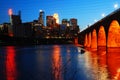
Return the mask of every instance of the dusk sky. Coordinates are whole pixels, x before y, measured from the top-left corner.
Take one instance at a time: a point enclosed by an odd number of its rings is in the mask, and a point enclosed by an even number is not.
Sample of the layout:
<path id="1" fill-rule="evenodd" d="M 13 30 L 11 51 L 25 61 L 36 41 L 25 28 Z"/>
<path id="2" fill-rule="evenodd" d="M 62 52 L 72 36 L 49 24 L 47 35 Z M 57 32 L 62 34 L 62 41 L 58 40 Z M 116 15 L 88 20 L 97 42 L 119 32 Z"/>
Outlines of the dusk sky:
<path id="1" fill-rule="evenodd" d="M 115 10 L 115 9 L 119 8 L 120 2 L 120 0 L 1 0 L 0 3 L 0 24 L 4 23 L 5 22 L 9 22 L 8 10 L 10 7 L 13 11 L 13 14 L 17 14 L 19 10 L 21 10 L 22 16 L 22 22 L 28 22 L 32 21 L 36 19 L 38 19 L 40 9 L 41 11 L 42 9 L 45 13 L 45 16 L 49 15 L 53 15 L 54 13 L 58 13 L 60 18 L 60 22 L 61 24 L 61 19 L 66 18 L 64 19 L 77 18 L 78 20 L 78 24 L 82 30 L 86 28 L 87 25 L 95 23 L 95 21 L 99 20 L 103 18 L 103 16 L 105 16 L 109 14 Z"/>

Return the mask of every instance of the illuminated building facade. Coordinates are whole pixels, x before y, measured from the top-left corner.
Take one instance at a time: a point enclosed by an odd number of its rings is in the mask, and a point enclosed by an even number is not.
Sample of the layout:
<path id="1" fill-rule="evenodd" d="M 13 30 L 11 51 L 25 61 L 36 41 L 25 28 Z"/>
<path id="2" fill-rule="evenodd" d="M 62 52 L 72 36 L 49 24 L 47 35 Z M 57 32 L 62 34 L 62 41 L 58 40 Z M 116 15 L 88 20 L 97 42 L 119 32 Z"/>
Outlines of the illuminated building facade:
<path id="1" fill-rule="evenodd" d="M 45 18 L 45 14 L 43 10 L 40 10 L 38 21 L 38 23 L 41 25 L 39 26 L 44 26 Z"/>
<path id="2" fill-rule="evenodd" d="M 56 23 L 59 24 L 59 17 L 58 13 L 54 13 L 53 16 L 56 20 Z"/>

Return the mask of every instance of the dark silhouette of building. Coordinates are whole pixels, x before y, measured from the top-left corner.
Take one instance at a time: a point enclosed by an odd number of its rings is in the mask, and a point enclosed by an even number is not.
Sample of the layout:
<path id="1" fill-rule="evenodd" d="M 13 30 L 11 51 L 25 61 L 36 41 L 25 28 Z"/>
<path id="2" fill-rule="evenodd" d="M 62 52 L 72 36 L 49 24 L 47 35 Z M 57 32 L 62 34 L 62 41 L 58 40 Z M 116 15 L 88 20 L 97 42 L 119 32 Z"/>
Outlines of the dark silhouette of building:
<path id="1" fill-rule="evenodd" d="M 8 23 L 4 23 L 3 26 L 2 31 L 4 35 L 8 35 L 8 31 L 9 25 Z"/>
<path id="2" fill-rule="evenodd" d="M 47 27 L 48 27 L 52 29 L 54 26 L 55 28 L 56 23 L 56 19 L 52 16 L 46 16 L 46 23 Z"/>
<path id="3" fill-rule="evenodd" d="M 67 27 L 69 23 L 68 19 L 62 19 L 62 24 L 66 25 Z"/>
<path id="4" fill-rule="evenodd" d="M 21 30 L 22 23 L 20 10 L 18 14 L 19 15 L 13 15 L 12 13 L 11 17 L 12 25 L 11 24 L 12 28 L 13 36 L 15 36 L 15 37 L 19 35 L 19 33 L 21 33 L 22 29 Z M 22 35 L 23 34 L 21 34 L 21 35 Z"/>
<path id="5" fill-rule="evenodd" d="M 73 18 L 71 18 L 70 21 L 70 25 L 73 30 L 77 27 L 78 23 L 77 25 L 77 19 Z"/>
<path id="6" fill-rule="evenodd" d="M 14 15 L 10 16 L 12 17 L 12 24 L 14 25 L 18 25 L 22 23 L 21 16 L 22 15 Z"/>

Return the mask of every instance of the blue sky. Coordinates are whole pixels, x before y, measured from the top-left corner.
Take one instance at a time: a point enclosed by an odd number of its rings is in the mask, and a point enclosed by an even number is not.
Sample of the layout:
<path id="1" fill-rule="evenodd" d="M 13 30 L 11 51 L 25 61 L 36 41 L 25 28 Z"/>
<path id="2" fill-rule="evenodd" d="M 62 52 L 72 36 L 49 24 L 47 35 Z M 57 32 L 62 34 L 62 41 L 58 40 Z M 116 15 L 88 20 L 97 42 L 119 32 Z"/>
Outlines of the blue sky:
<path id="1" fill-rule="evenodd" d="M 45 11 L 45 15 L 53 15 L 54 13 L 58 13 L 60 18 L 60 23 L 61 21 L 61 19 L 65 18 L 68 19 L 73 18 L 77 18 L 78 20 L 78 25 L 80 26 L 81 30 L 85 29 L 87 25 L 95 23 L 94 19 L 95 20 L 99 20 L 102 19 L 101 13 L 102 14 L 104 13 L 106 16 L 115 10 L 114 5 L 114 4 L 118 4 L 119 7 L 120 1 L 120 0 L 1 0 L 0 3 L 0 24 L 4 23 L 5 22 L 9 22 L 8 9 L 11 8 L 13 9 L 13 13 L 16 14 L 17 14 L 20 9 L 22 13 L 22 20 L 23 22 L 27 22 L 34 21 L 32 20 L 38 19 L 39 14 L 39 10 L 43 10 Z"/>

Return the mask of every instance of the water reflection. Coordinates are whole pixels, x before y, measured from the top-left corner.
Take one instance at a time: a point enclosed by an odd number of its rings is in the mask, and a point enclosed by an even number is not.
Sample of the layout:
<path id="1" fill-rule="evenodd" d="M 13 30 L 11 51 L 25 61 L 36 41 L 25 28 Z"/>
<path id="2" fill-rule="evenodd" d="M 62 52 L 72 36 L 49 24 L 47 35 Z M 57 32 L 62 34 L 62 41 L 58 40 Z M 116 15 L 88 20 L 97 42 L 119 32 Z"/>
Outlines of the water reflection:
<path id="1" fill-rule="evenodd" d="M 88 80 L 98 80 L 98 71 L 97 73 L 98 69 L 98 64 L 96 51 L 92 52 L 94 51 L 90 52 L 86 51 L 84 58 L 85 58 L 85 62 L 86 74 L 88 78 L 91 78 Z"/>
<path id="2" fill-rule="evenodd" d="M 86 51 L 85 56 L 85 61 L 86 75 L 87 73 L 91 75 L 88 75 L 88 77 L 91 77 L 91 80 L 107 80 L 107 74 L 106 69 L 107 71 L 105 64 L 106 66 L 106 56 L 105 58 L 106 51 L 102 49 L 97 50 L 91 49 L 86 49 L 89 51 Z"/>
<path id="3" fill-rule="evenodd" d="M 62 64 L 61 51 L 60 46 L 55 45 L 54 47 L 53 45 L 53 49 L 52 60 L 52 73 L 54 77 L 53 76 L 53 80 L 62 80 Z"/>
<path id="4" fill-rule="evenodd" d="M 106 51 L 108 52 L 107 57 L 108 70 L 110 75 L 110 78 L 113 80 L 120 80 L 120 48 L 110 48 Z"/>
<path id="5" fill-rule="evenodd" d="M 95 78 L 92 80 L 120 80 L 120 48 L 111 48 L 107 49 L 103 47 L 100 48 L 99 47 L 97 51 L 96 51 L 89 49 L 87 50 L 91 51 L 86 54 L 85 55 L 85 63 L 87 70 L 88 71 L 89 71 L 94 75 L 90 75 Z"/>
<path id="6" fill-rule="evenodd" d="M 41 46 L 18 47 L 12 46 L 8 46 L 0 48 L 0 58 L 1 56 L 0 63 L 0 68 L 3 68 L 1 69 L 0 70 L 0 80 L 120 80 L 120 53 L 119 48 L 110 48 L 106 50 L 106 48 L 98 48 L 98 50 L 87 49 L 89 50 L 87 51 L 82 48 L 71 45 L 39 45 Z"/>
<path id="7" fill-rule="evenodd" d="M 98 75 L 98 79 L 101 80 L 108 80 L 109 78 L 107 66 L 107 61 L 106 63 L 107 57 L 106 48 L 102 47 L 104 48 L 99 48 L 98 51 L 98 72 L 99 70 Z"/>
<path id="8" fill-rule="evenodd" d="M 6 47 L 6 62 L 5 60 L 6 68 L 6 80 L 16 80 L 17 74 L 16 67 L 15 56 L 16 56 L 14 47 L 12 46 L 8 46 L 10 47 Z"/>

